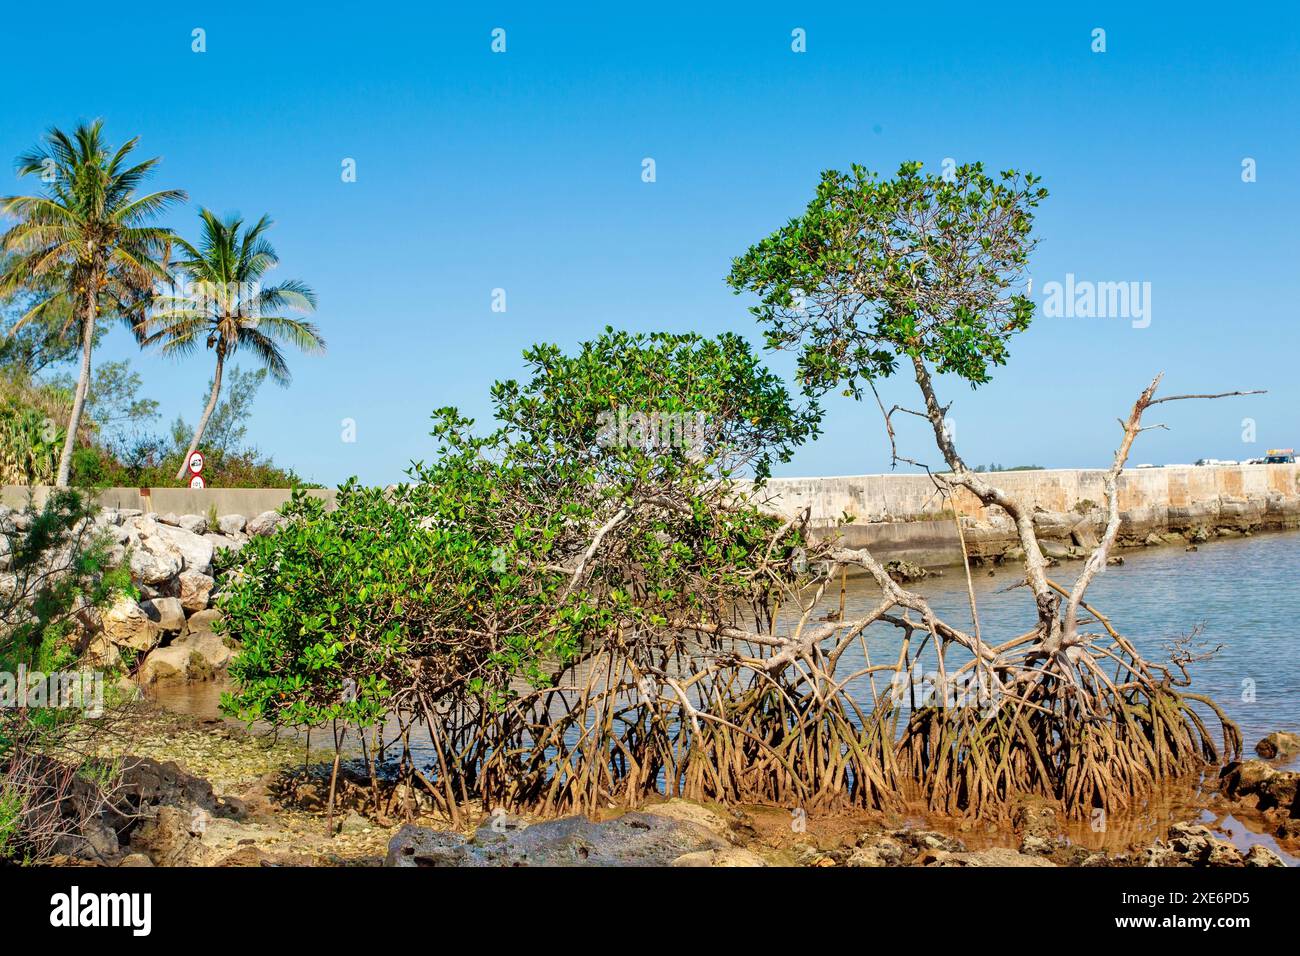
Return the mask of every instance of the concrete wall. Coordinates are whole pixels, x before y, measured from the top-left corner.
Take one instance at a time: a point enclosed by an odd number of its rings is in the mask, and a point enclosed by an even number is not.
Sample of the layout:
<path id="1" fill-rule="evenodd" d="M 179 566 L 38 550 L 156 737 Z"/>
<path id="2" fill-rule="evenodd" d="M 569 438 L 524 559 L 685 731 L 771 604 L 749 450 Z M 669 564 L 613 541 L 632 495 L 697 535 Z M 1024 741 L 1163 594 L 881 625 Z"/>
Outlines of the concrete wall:
<path id="1" fill-rule="evenodd" d="M 200 490 L 183 487 L 165 488 L 108 488 L 100 496 L 100 503 L 107 507 L 141 510 L 145 512 L 206 515 L 214 504 L 218 514 L 239 514 L 250 517 L 278 508 L 290 499 L 291 491 L 286 489 L 207 488 Z M 39 506 L 48 491 L 44 488 L 29 489 L 21 486 L 4 486 L 0 493 L 0 503 L 12 509 L 26 504 L 30 490 Z M 334 490 L 309 490 L 308 494 L 334 502 Z"/>
<path id="2" fill-rule="evenodd" d="M 848 477 L 771 479 L 768 484 L 779 510 L 790 512 L 811 505 L 814 524 L 831 525 L 845 511 L 859 522 L 950 518 L 953 506 L 959 513 L 985 522 L 989 513 L 973 495 L 960 490 L 954 503 L 944 501 L 927 475 L 866 475 Z M 1121 512 L 1154 514 L 1231 501 L 1268 500 L 1270 496 L 1300 500 L 1300 465 L 1239 465 L 1125 470 L 1118 485 Z M 1034 507 L 1060 512 L 1072 511 L 1080 501 L 1104 502 L 1103 470 L 1041 470 L 993 473 L 988 480 Z"/>
<path id="3" fill-rule="evenodd" d="M 856 520 L 842 529 L 846 544 L 870 546 L 885 558 L 905 558 L 921 565 L 960 562 L 961 551 L 952 512 L 960 513 L 969 553 L 982 557 L 995 557 L 1016 544 L 1011 525 L 999 508 L 985 508 L 970 492 L 959 491 L 951 502 L 943 498 L 927 475 L 866 475 L 845 477 L 772 479 L 768 484 L 769 505 L 789 515 L 810 506 L 813 527 L 830 530 L 844 513 Z M 1300 465 L 1239 465 L 1125 470 L 1118 484 L 1122 544 L 1136 544 L 1166 535 L 1203 530 L 1211 534 L 1300 527 Z M 1039 534 L 1068 540 L 1073 524 L 1099 530 L 1102 512 L 1086 504 L 1104 505 L 1104 470 L 1041 470 L 993 473 L 988 479 L 1032 508 L 1043 511 Z"/>
<path id="4" fill-rule="evenodd" d="M 845 512 L 856 520 L 842 529 L 846 545 L 871 547 L 884 559 L 903 558 L 925 566 L 960 562 L 961 550 L 951 512 L 962 514 L 969 554 L 994 558 L 1016 543 L 1009 523 L 999 509 L 985 509 L 975 497 L 961 490 L 952 504 L 943 499 L 928 476 L 893 474 L 818 478 L 776 478 L 767 483 L 768 505 L 791 515 L 811 505 L 813 526 L 829 530 Z M 1125 544 L 1140 543 L 1150 536 L 1204 529 L 1211 533 L 1300 526 L 1300 465 L 1240 465 L 1126 470 L 1118 483 Z M 1040 532 L 1049 537 L 1069 537 L 1073 523 L 1096 525 L 1101 512 L 1083 507 L 1085 502 L 1104 503 L 1103 470 L 1043 470 L 996 473 L 989 479 L 1046 516 Z M 211 488 L 200 490 L 174 488 L 109 488 L 100 497 L 105 506 L 168 513 L 205 515 L 214 504 L 218 514 L 238 513 L 249 517 L 280 507 L 291 495 L 286 489 Z M 0 494 L 3 505 L 16 508 L 26 501 L 28 488 L 5 486 Z M 308 492 L 333 502 L 333 490 Z"/>

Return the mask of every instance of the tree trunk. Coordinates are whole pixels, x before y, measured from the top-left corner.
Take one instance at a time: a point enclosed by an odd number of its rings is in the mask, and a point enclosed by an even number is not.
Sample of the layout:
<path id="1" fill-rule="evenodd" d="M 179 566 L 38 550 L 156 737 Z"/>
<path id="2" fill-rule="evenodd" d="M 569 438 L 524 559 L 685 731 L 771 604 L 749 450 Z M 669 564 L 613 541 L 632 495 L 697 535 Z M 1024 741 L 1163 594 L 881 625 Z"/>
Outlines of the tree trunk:
<path id="1" fill-rule="evenodd" d="M 82 361 L 63 449 L 61 453 L 55 487 L 68 488 L 73 453 L 89 386 L 94 335 L 97 316 L 97 278 L 89 279 L 82 323 Z"/>
<path id="2" fill-rule="evenodd" d="M 217 358 L 212 391 L 202 416 L 196 428 L 195 434 L 184 457 L 176 477 L 179 481 L 184 478 L 190 457 L 197 449 L 217 402 L 221 386 L 224 361 L 224 350 L 218 345 L 217 352 Z"/>

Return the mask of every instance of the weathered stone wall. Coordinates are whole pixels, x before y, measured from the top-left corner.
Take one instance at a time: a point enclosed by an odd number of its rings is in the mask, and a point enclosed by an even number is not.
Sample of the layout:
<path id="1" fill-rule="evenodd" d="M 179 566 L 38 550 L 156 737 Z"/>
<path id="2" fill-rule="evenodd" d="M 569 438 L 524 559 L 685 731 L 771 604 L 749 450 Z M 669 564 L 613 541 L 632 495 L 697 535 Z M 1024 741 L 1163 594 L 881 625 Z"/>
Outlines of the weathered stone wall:
<path id="1" fill-rule="evenodd" d="M 150 489 L 130 488 L 108 488 L 100 494 L 100 503 L 107 508 L 137 510 L 147 513 L 206 515 L 214 505 L 219 515 L 238 514 L 252 516 L 277 509 L 290 499 L 291 491 L 287 489 L 210 488 L 200 490 L 183 487 L 159 487 Z M 29 491 L 33 493 L 38 507 L 43 501 L 48 489 L 41 487 L 30 489 L 20 486 L 3 486 L 0 490 L 0 505 L 11 508 L 21 508 L 27 503 Z M 309 490 L 308 494 L 333 502 L 335 495 L 333 490 Z"/>
<path id="2" fill-rule="evenodd" d="M 847 544 L 868 546 L 887 559 L 898 558 L 929 566 L 960 561 L 961 551 L 952 512 L 960 514 L 969 552 L 978 558 L 997 558 L 1017 546 L 1010 521 L 998 508 L 986 508 L 969 492 L 959 491 L 952 502 L 945 500 L 926 475 L 870 475 L 845 477 L 770 480 L 771 505 L 789 515 L 810 506 L 813 526 L 829 532 L 844 513 L 855 521 L 841 529 Z M 1129 546 L 1300 527 L 1300 464 L 1127 469 L 1120 478 L 1121 545 Z M 1104 470 L 1044 470 L 996 473 L 988 479 L 1036 510 L 1036 523 L 1054 557 L 1071 557 L 1073 549 L 1083 549 L 1104 525 Z"/>
<path id="3" fill-rule="evenodd" d="M 961 551 L 952 511 L 961 515 L 968 551 L 977 558 L 998 559 L 1017 545 L 1010 523 L 999 509 L 986 509 L 969 492 L 959 492 L 954 503 L 944 500 L 926 475 L 893 474 L 818 478 L 776 478 L 767 485 L 772 507 L 790 514 L 811 506 L 813 527 L 829 531 L 844 513 L 856 519 L 841 530 L 846 545 L 871 547 L 883 560 L 900 559 L 931 566 L 961 562 Z M 1128 469 L 1120 478 L 1121 544 L 1127 546 L 1300 526 L 1300 464 Z M 1039 511 L 1038 525 L 1055 555 L 1069 557 L 1103 527 L 1103 470 L 1044 470 L 996 473 L 988 478 Z M 258 515 L 279 508 L 291 495 L 287 489 L 189 488 L 107 489 L 100 498 L 105 507 L 161 514 L 206 515 L 214 505 L 218 514 Z M 0 504 L 21 508 L 29 490 L 7 485 L 0 494 Z M 332 503 L 333 490 L 309 492 Z M 45 491 L 37 489 L 38 503 Z"/>

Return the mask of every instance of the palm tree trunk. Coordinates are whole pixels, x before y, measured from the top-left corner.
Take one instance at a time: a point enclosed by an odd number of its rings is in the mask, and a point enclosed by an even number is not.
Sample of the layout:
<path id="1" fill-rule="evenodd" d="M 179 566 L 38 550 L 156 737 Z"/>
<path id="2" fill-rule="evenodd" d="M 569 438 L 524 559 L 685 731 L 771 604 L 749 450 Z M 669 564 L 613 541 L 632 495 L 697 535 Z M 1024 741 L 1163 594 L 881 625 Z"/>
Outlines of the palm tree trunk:
<path id="1" fill-rule="evenodd" d="M 198 447 L 209 420 L 215 408 L 221 387 L 224 359 L 224 350 L 218 345 L 217 352 L 217 357 L 212 390 L 208 402 L 201 418 L 198 423 L 194 436 L 182 461 L 180 469 L 176 477 L 179 481 L 185 475 L 190 457 Z"/>
<path id="2" fill-rule="evenodd" d="M 63 449 L 61 453 L 55 487 L 65 488 L 69 485 L 72 457 L 89 386 L 94 335 L 97 316 L 97 297 L 95 281 L 90 280 L 82 323 L 82 361 Z"/>

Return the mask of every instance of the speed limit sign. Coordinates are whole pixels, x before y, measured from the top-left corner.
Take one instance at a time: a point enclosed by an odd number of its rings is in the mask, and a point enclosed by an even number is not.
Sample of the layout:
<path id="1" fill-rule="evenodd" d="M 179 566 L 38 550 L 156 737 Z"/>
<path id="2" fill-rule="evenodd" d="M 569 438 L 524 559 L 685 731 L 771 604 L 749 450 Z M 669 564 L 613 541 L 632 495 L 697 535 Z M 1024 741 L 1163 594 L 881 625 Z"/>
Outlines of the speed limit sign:
<path id="1" fill-rule="evenodd" d="M 190 480 L 189 487 L 193 489 L 203 489 L 205 486 L 205 482 L 202 476 L 196 473 Z"/>
<path id="2" fill-rule="evenodd" d="M 201 452 L 195 450 L 189 457 L 187 462 L 188 470 L 194 475 L 199 475 L 204 467 L 204 458 Z"/>

